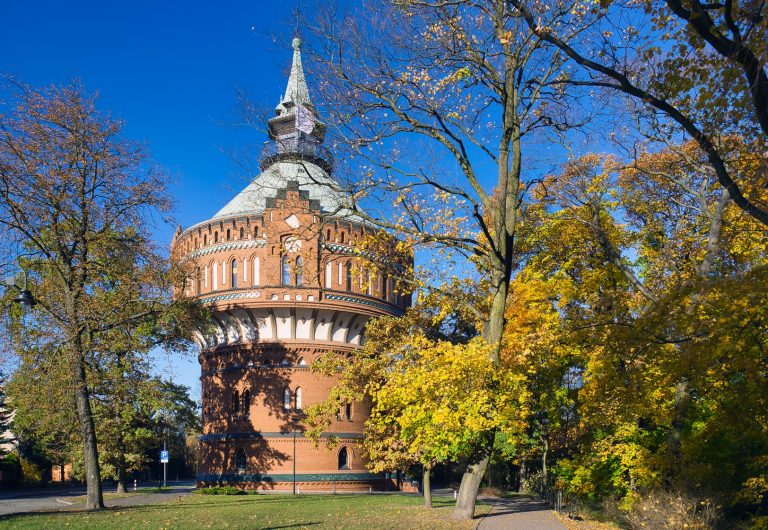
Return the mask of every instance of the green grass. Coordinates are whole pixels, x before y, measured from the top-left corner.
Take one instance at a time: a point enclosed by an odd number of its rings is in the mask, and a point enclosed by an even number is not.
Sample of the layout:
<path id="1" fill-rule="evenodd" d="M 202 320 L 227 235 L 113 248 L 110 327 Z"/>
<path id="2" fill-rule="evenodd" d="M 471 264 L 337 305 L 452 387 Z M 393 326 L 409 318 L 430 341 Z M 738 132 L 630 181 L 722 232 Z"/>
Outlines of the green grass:
<path id="1" fill-rule="evenodd" d="M 0 528 L 61 529 L 69 528 L 138 529 L 142 528 L 163 529 L 181 528 L 188 530 L 201 528 L 226 529 L 240 528 L 257 529 L 409 529 L 472 529 L 476 522 L 458 522 L 450 520 L 450 512 L 454 503 L 452 499 L 434 499 L 436 508 L 431 510 L 424 508 L 421 497 L 400 495 L 263 495 L 229 496 L 189 495 L 167 503 L 127 508 L 114 508 L 95 513 L 81 512 L 52 512 L 12 516 L 0 518 Z M 487 513 L 489 506 L 479 504 L 477 514 Z"/>

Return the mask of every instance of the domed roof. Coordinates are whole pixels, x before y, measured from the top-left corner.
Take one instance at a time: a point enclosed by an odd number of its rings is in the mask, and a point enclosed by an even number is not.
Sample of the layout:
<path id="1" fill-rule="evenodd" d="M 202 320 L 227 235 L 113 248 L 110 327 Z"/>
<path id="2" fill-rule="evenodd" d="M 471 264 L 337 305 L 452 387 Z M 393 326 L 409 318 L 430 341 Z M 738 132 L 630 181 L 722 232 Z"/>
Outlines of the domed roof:
<path id="1" fill-rule="evenodd" d="M 321 214 L 337 218 L 343 218 L 356 222 L 362 222 L 361 218 L 353 214 L 351 210 L 345 207 L 348 203 L 346 194 L 339 184 L 320 167 L 312 162 L 284 160 L 273 163 L 227 204 L 217 212 L 213 219 L 217 219 L 245 215 L 261 215 L 269 207 L 282 191 L 289 189 L 298 189 L 314 208 L 318 208 Z"/>

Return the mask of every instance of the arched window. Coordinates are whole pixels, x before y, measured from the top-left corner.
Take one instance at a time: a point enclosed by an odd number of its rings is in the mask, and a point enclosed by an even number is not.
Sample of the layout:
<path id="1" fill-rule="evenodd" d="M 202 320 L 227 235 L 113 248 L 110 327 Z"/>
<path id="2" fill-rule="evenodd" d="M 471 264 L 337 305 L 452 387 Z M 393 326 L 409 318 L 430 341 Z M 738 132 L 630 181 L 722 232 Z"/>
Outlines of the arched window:
<path id="1" fill-rule="evenodd" d="M 218 288 L 218 261 L 214 261 L 212 275 L 213 273 L 213 290 L 217 290 Z"/>
<path id="2" fill-rule="evenodd" d="M 369 295 L 373 294 L 372 293 L 372 280 L 370 270 L 366 270 L 365 275 L 366 293 Z"/>
<path id="3" fill-rule="evenodd" d="M 235 463 L 236 469 L 238 473 L 245 473 L 247 468 L 247 457 L 244 449 L 240 448 L 236 450 L 235 459 Z"/>
<path id="4" fill-rule="evenodd" d="M 196 293 L 201 295 L 202 291 L 202 277 L 200 267 L 196 267 L 195 275 L 196 289 Z"/>
<path id="5" fill-rule="evenodd" d="M 231 237 L 231 233 L 230 229 L 227 229 L 226 234 L 226 240 L 229 241 Z"/>
<path id="6" fill-rule="evenodd" d="M 237 288 L 237 261 L 236 259 L 232 259 L 230 266 L 231 284 L 231 288 Z"/>
<path id="7" fill-rule="evenodd" d="M 258 227 L 254 227 L 253 232 L 253 237 L 256 238 L 258 237 Z"/>
<path id="8" fill-rule="evenodd" d="M 254 257 L 253 266 L 253 286 L 260 286 L 260 258 L 258 257 Z"/>
<path id="9" fill-rule="evenodd" d="M 239 394 L 237 390 L 235 390 L 232 394 L 232 412 L 236 414 L 240 411 L 240 401 Z"/>
<path id="10" fill-rule="evenodd" d="M 208 243 L 207 238 L 207 234 L 204 234 L 203 239 L 203 244 L 205 247 Z"/>
<path id="11" fill-rule="evenodd" d="M 331 229 L 328 229 L 326 235 L 326 241 L 330 241 L 331 239 Z"/>
<path id="12" fill-rule="evenodd" d="M 297 366 L 302 367 L 306 367 L 307 365 L 305 358 L 302 357 L 298 360 L 297 365 Z"/>
<path id="13" fill-rule="evenodd" d="M 247 418 L 249 417 L 250 407 L 250 390 L 246 389 L 243 393 L 243 403 L 242 405 L 243 415 L 246 419 Z"/>
<path id="14" fill-rule="evenodd" d="M 345 266 L 346 282 L 346 290 L 351 291 L 352 289 L 352 266 L 351 262 L 347 262 Z"/>
<path id="15" fill-rule="evenodd" d="M 345 240 L 345 236 L 344 232 L 341 232 L 340 237 L 340 243 L 342 243 L 343 244 Z"/>
<path id="16" fill-rule="evenodd" d="M 218 241 L 218 232 L 214 232 L 214 243 L 217 243 Z"/>
<path id="17" fill-rule="evenodd" d="M 244 237 L 244 229 L 242 226 L 239 231 L 239 239 L 241 239 L 241 241 Z"/>
<path id="18" fill-rule="evenodd" d="M 290 262 L 288 257 L 285 253 L 281 258 L 281 285 L 286 286 L 291 285 Z"/>
<path id="19" fill-rule="evenodd" d="M 291 409 L 291 405 L 292 397 L 291 392 L 289 388 L 285 388 L 284 393 L 284 410 L 286 411 L 290 411 Z"/>
<path id="20" fill-rule="evenodd" d="M 301 387 L 297 387 L 295 393 L 295 410 L 300 411 L 303 409 L 302 402 L 302 391 Z"/>
<path id="21" fill-rule="evenodd" d="M 325 280 L 324 285 L 326 289 L 331 289 L 332 287 L 332 263 L 328 262 L 326 265 L 325 270 Z"/>
<path id="22" fill-rule="evenodd" d="M 346 403 L 345 408 L 345 415 L 347 420 L 350 421 L 352 420 L 352 404 L 350 403 Z"/>
<path id="23" fill-rule="evenodd" d="M 296 259 L 296 285 L 301 287 L 304 283 L 304 274 L 303 270 L 304 266 L 304 261 L 302 256 L 298 256 Z"/>
<path id="24" fill-rule="evenodd" d="M 345 470 L 349 469 L 349 456 L 347 447 L 343 447 L 339 450 L 338 457 L 338 470 Z"/>

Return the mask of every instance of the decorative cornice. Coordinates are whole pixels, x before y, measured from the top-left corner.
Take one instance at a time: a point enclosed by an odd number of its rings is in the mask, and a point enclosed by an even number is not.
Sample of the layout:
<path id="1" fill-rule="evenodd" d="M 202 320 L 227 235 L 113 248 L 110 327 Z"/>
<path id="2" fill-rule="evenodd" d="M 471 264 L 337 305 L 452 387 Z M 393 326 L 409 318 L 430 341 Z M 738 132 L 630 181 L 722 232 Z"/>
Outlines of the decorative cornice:
<path id="1" fill-rule="evenodd" d="M 266 246 L 268 240 L 259 238 L 261 239 L 255 239 L 243 240 L 232 242 L 219 243 L 190 252 L 187 256 L 189 258 L 196 258 L 218 252 L 238 250 L 252 248 L 262 248 Z"/>
<path id="2" fill-rule="evenodd" d="M 403 310 L 394 305 L 376 301 L 377 300 L 363 298 L 352 295 L 343 295 L 326 293 L 324 299 L 331 300 L 354 303 L 370 306 L 386 311 L 388 313 L 398 315 L 403 314 Z"/>

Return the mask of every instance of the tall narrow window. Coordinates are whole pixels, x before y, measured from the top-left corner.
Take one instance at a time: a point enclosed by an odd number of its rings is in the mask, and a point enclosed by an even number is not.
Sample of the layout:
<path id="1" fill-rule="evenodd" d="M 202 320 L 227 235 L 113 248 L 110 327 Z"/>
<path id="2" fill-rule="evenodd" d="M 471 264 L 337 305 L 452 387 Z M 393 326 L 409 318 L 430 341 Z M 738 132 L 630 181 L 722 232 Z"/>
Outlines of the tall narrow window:
<path id="1" fill-rule="evenodd" d="M 214 260 L 213 267 L 213 290 L 217 290 L 218 288 L 218 262 Z"/>
<path id="2" fill-rule="evenodd" d="M 231 233 L 230 229 L 227 229 L 226 234 L 226 239 L 228 242 L 231 238 Z"/>
<path id="3" fill-rule="evenodd" d="M 208 242 L 207 238 L 207 234 L 204 234 L 203 239 L 203 245 L 206 246 L 207 246 Z"/>
<path id="4" fill-rule="evenodd" d="M 236 414 L 240 411 L 240 401 L 239 394 L 237 390 L 235 390 L 232 394 L 232 412 Z"/>
<path id="5" fill-rule="evenodd" d="M 254 227 L 253 232 L 253 237 L 256 238 L 258 237 L 258 227 Z"/>
<path id="6" fill-rule="evenodd" d="M 289 286 L 291 284 L 290 263 L 289 257 L 285 254 L 281 258 L 281 285 L 285 286 Z"/>
<path id="7" fill-rule="evenodd" d="M 386 302 L 388 299 L 388 285 L 389 279 L 386 273 L 383 274 L 382 283 L 382 297 Z"/>
<path id="8" fill-rule="evenodd" d="M 339 451 L 338 456 L 338 469 L 343 470 L 349 469 L 349 458 L 348 451 L 346 447 L 342 447 Z"/>
<path id="9" fill-rule="evenodd" d="M 242 405 L 243 415 L 246 419 L 247 418 L 249 417 L 250 407 L 250 390 L 246 389 L 243 393 L 243 401 Z"/>
<path id="10" fill-rule="evenodd" d="M 302 401 L 302 391 L 301 387 L 297 387 L 295 393 L 295 409 L 300 412 L 303 408 Z"/>
<path id="11" fill-rule="evenodd" d="M 347 420 L 350 421 L 352 420 L 352 404 L 350 403 L 346 403 L 345 408 L 345 415 Z"/>
<path id="12" fill-rule="evenodd" d="M 366 270 L 365 277 L 366 289 L 366 293 L 369 295 L 373 294 L 372 293 L 372 280 L 370 270 Z"/>
<path id="13" fill-rule="evenodd" d="M 214 232 L 214 243 L 217 243 L 218 241 L 218 232 Z"/>
<path id="14" fill-rule="evenodd" d="M 202 291 L 202 277 L 200 267 L 197 267 L 195 273 L 196 289 L 196 293 L 201 295 Z"/>
<path id="15" fill-rule="evenodd" d="M 340 243 L 344 244 L 343 243 L 345 242 L 345 236 L 344 232 L 341 232 L 340 237 Z"/>
<path id="16" fill-rule="evenodd" d="M 351 262 L 347 262 L 346 265 L 346 290 L 351 291 L 352 289 L 352 266 Z"/>
<path id="17" fill-rule="evenodd" d="M 291 405 L 292 397 L 291 392 L 289 388 L 285 388 L 284 393 L 284 410 L 286 411 L 290 411 L 291 409 Z"/>
<path id="18" fill-rule="evenodd" d="M 236 450 L 235 461 L 236 469 L 238 473 L 245 473 L 247 468 L 247 457 L 244 449 L 240 448 Z"/>
<path id="19" fill-rule="evenodd" d="M 331 229 L 328 229 L 326 233 L 326 240 L 328 243 L 331 239 Z"/>
<path id="20" fill-rule="evenodd" d="M 237 288 L 237 261 L 236 259 L 232 259 L 230 266 L 231 284 L 231 288 Z"/>
<path id="21" fill-rule="evenodd" d="M 239 230 L 239 239 L 241 239 L 241 241 L 244 237 L 244 229 L 242 226 Z"/>
<path id="22" fill-rule="evenodd" d="M 253 286 L 260 286 L 260 258 L 258 257 L 254 257 L 253 266 Z"/>
<path id="23" fill-rule="evenodd" d="M 296 286 L 303 286 L 304 282 L 304 271 L 303 273 L 304 265 L 304 261 L 302 256 L 298 256 L 296 259 Z"/>
<path id="24" fill-rule="evenodd" d="M 332 263 L 328 262 L 326 265 L 325 270 L 325 279 L 324 286 L 327 290 L 332 288 Z"/>

